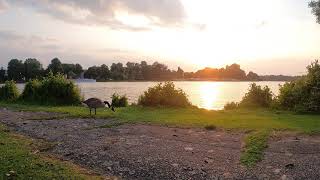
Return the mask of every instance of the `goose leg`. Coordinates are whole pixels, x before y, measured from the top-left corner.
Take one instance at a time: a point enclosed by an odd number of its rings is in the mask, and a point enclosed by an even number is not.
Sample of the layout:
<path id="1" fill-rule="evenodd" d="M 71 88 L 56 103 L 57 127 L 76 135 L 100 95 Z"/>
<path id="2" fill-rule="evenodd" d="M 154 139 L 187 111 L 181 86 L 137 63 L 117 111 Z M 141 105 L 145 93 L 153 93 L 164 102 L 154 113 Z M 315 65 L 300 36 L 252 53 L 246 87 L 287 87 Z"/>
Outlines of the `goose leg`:
<path id="1" fill-rule="evenodd" d="M 96 107 L 95 109 L 95 116 L 96 114 Z"/>

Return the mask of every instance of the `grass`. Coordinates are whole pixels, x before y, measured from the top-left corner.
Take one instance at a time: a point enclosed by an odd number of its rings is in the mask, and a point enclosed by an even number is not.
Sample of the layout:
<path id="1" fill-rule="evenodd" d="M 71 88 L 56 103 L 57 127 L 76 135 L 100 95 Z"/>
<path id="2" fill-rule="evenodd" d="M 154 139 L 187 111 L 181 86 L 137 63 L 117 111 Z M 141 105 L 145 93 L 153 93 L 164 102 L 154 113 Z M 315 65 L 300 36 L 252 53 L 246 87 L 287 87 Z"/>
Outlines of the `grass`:
<path id="1" fill-rule="evenodd" d="M 267 143 L 270 131 L 266 130 L 261 130 L 263 131 L 259 131 L 253 132 L 249 134 L 245 137 L 245 144 L 244 151 L 242 152 L 240 160 L 242 164 L 248 167 L 252 167 L 253 166 L 258 162 L 262 160 L 263 156 L 263 152 L 267 147 Z"/>
<path id="2" fill-rule="evenodd" d="M 102 179 L 102 177 L 92 175 L 83 169 L 76 166 L 70 163 L 60 161 L 56 159 L 36 153 L 43 144 L 27 138 L 9 133 L 4 126 L 0 124 L 0 179 Z M 46 147 L 41 147 L 44 149 Z"/>
<path id="3" fill-rule="evenodd" d="M 197 128 L 214 127 L 223 129 L 242 130 L 284 130 L 293 131 L 301 133 L 320 133 L 320 115 L 297 114 L 292 112 L 282 111 L 274 111 L 266 109 L 261 109 L 249 110 L 241 109 L 226 111 L 210 111 L 202 109 L 194 108 L 147 108 L 136 106 L 128 106 L 130 107 L 117 108 L 115 113 L 106 108 L 97 110 L 96 118 L 114 118 L 123 123 L 146 123 L 182 127 L 199 127 Z M 16 109 L 30 111 L 43 111 L 63 113 L 67 116 L 72 117 L 78 117 L 85 118 L 90 117 L 88 108 L 77 106 L 44 106 L 25 104 L 17 104 L 0 102 L 0 106 Z"/>

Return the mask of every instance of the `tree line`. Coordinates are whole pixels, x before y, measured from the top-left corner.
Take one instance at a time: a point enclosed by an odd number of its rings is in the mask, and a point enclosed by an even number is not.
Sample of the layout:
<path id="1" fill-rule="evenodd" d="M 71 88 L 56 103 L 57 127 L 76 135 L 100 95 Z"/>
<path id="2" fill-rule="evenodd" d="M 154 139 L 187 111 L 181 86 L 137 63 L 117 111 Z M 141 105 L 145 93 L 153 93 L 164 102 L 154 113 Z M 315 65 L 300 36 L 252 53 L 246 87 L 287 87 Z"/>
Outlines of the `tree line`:
<path id="1" fill-rule="evenodd" d="M 241 69 L 240 65 L 236 64 L 228 65 L 223 68 L 209 68 L 209 67 L 193 72 L 184 72 L 184 70 L 179 67 L 175 70 L 169 69 L 167 65 L 157 62 L 149 64 L 145 61 L 141 61 L 140 63 L 128 62 L 125 65 L 121 63 L 112 63 L 110 67 L 104 64 L 100 66 L 92 66 L 85 70 L 80 64 L 71 64 L 63 63 L 57 58 L 52 59 L 49 65 L 45 69 L 43 66 L 36 58 L 29 58 L 24 61 L 16 59 L 9 60 L 7 71 L 3 68 L 0 69 L 0 81 L 3 82 L 6 80 L 13 80 L 17 82 L 24 82 L 33 79 L 45 77 L 50 71 L 54 74 L 62 74 L 71 79 L 80 78 L 96 79 L 98 81 L 106 81 L 115 80 L 119 81 L 126 80 L 132 81 L 137 80 L 157 81 L 166 80 L 244 80 L 255 81 L 267 79 L 251 71 L 248 73 Z M 279 76 L 270 76 L 267 80 L 285 80 L 290 79 L 289 77 Z"/>

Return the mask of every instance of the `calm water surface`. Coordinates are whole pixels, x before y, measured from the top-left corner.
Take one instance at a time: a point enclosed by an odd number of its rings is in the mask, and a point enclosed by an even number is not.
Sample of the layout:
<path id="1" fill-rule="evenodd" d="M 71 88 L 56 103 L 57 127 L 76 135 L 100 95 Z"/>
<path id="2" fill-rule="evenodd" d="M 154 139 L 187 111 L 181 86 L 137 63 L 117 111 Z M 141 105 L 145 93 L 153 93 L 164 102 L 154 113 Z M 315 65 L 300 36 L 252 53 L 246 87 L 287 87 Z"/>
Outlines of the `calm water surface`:
<path id="1" fill-rule="evenodd" d="M 174 82 L 177 87 L 183 89 L 187 94 L 192 104 L 202 108 L 211 109 L 222 109 L 227 102 L 235 101 L 239 102 L 246 92 L 251 82 L 206 82 L 182 81 L 178 81 Z M 78 83 L 79 88 L 80 87 L 82 95 L 86 98 L 95 97 L 100 98 L 106 100 L 110 100 L 110 98 L 113 93 L 117 93 L 121 95 L 126 94 L 130 103 L 136 103 L 139 97 L 145 90 L 154 85 L 158 82 L 98 82 L 96 83 Z M 259 85 L 268 85 L 271 89 L 276 96 L 278 93 L 279 84 L 283 84 L 285 82 L 255 82 Z M 24 85 L 20 83 L 18 86 L 21 91 Z"/>

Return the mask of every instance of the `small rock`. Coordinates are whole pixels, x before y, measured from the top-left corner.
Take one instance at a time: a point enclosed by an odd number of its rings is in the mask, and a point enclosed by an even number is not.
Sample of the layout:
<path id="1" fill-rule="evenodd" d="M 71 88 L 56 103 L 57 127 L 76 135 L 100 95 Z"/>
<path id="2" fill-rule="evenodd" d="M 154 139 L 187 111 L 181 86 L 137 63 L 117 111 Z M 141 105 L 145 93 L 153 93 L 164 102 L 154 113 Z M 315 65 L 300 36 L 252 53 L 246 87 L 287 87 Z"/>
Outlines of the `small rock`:
<path id="1" fill-rule="evenodd" d="M 288 179 L 286 175 L 282 175 L 280 179 L 283 180 L 287 180 Z"/>
<path id="2" fill-rule="evenodd" d="M 293 169 L 294 168 L 294 164 L 291 163 L 284 166 L 288 169 Z"/>
<path id="3" fill-rule="evenodd" d="M 111 171 L 112 171 L 112 168 L 111 167 L 107 167 L 108 170 Z"/>
<path id="4" fill-rule="evenodd" d="M 180 165 L 176 163 L 173 163 L 172 166 L 177 167 Z"/>
<path id="5" fill-rule="evenodd" d="M 172 136 L 177 137 L 179 136 L 175 134 Z"/>
<path id="6" fill-rule="evenodd" d="M 191 147 L 185 147 L 184 149 L 187 151 L 193 151 L 193 148 Z"/>
<path id="7" fill-rule="evenodd" d="M 292 156 L 293 154 L 287 151 L 285 153 L 286 156 Z"/>
<path id="8" fill-rule="evenodd" d="M 276 169 L 273 171 L 275 174 L 279 174 L 281 170 L 282 169 Z"/>
<path id="9" fill-rule="evenodd" d="M 223 173 L 224 178 L 228 179 L 232 178 L 232 177 L 231 173 L 227 172 Z"/>
<path id="10" fill-rule="evenodd" d="M 66 153 L 65 156 L 70 156 L 74 154 L 73 152 L 68 152 L 70 153 Z"/>
<path id="11" fill-rule="evenodd" d="M 183 170 L 187 171 L 191 171 L 194 170 L 190 167 L 183 167 Z"/>
<path id="12" fill-rule="evenodd" d="M 208 153 L 213 153 L 215 151 L 213 150 L 208 150 Z"/>

